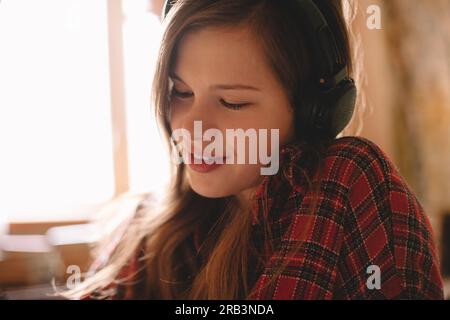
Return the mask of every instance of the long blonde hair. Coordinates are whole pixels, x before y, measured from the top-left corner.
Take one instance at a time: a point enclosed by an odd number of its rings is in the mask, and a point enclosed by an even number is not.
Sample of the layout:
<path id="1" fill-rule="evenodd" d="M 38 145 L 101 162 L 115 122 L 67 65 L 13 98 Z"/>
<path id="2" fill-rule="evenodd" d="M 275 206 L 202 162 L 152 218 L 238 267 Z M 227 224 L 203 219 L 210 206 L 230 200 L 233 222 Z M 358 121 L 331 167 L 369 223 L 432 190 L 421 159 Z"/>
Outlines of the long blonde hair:
<path id="1" fill-rule="evenodd" d="M 87 279 L 77 288 L 66 293 L 70 297 L 78 297 L 95 292 L 104 298 L 112 293 L 106 290 L 109 284 L 126 282 L 131 279 L 118 279 L 118 273 L 138 250 L 142 251 L 142 270 L 138 270 L 143 280 L 135 286 L 136 298 L 179 299 L 243 299 L 249 295 L 256 271 L 249 268 L 251 257 L 267 257 L 260 247 L 251 244 L 251 208 L 244 210 L 238 206 L 233 196 L 216 199 L 209 199 L 195 193 L 185 179 L 185 165 L 181 164 L 173 168 L 171 184 L 163 203 L 140 203 L 134 218 L 121 229 L 105 240 L 97 251 L 101 254 L 113 239 L 121 238 L 108 256 L 107 263 L 98 268 L 94 276 Z M 152 99 L 159 124 L 169 145 L 169 151 L 174 146 L 170 143 L 171 129 L 169 122 L 170 102 L 169 72 L 174 62 L 178 44 L 186 33 L 210 26 L 227 27 L 247 27 L 260 40 L 270 66 L 289 96 L 294 111 L 302 106 L 294 104 L 297 98 L 308 93 L 303 90 L 315 71 L 312 54 L 305 39 L 304 29 L 299 26 L 300 12 L 294 9 L 294 1 L 248 0 L 178 0 L 164 21 L 164 33 L 162 38 L 152 90 Z M 348 35 L 341 0 L 315 0 L 316 4 L 321 8 L 336 36 L 339 47 L 351 71 L 352 63 Z M 301 169 L 317 196 L 322 160 L 327 142 L 310 139 L 304 142 L 300 135 L 296 139 L 303 144 L 305 149 L 305 161 Z M 197 225 L 201 227 L 206 236 L 198 256 L 193 243 L 193 238 Z M 262 221 L 262 240 L 271 239 L 271 226 Z M 317 200 L 316 196 L 310 210 L 315 213 Z M 281 273 L 285 265 L 281 266 L 272 278 Z"/>

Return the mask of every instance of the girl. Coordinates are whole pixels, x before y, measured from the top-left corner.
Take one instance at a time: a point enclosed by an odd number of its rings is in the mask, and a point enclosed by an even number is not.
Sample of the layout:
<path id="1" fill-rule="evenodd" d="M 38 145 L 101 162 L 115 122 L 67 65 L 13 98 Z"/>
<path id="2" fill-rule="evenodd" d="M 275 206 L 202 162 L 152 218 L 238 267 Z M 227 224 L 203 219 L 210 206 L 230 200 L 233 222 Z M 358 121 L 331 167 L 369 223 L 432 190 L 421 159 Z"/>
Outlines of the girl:
<path id="1" fill-rule="evenodd" d="M 194 147 L 187 152 L 191 159 L 200 158 L 200 163 L 174 165 L 173 181 L 164 203 L 155 203 L 149 196 L 140 202 L 132 221 L 106 241 L 107 257 L 95 265 L 95 274 L 67 295 L 88 298 L 147 299 L 440 299 L 444 296 L 431 229 L 423 208 L 393 164 L 379 147 L 367 139 L 352 136 L 336 138 L 351 116 L 355 91 L 351 80 L 352 64 L 348 32 L 340 0 L 282 1 L 258 0 L 178 0 L 166 18 L 153 89 L 153 101 L 159 121 L 172 150 L 185 152 L 186 144 Z M 204 147 L 205 143 L 192 144 L 173 139 L 173 131 L 184 128 L 194 137 L 194 121 L 201 121 L 204 130 L 214 128 L 225 135 L 226 129 L 277 129 L 279 146 L 279 171 L 272 175 L 261 175 L 262 163 L 226 164 L 207 164 L 207 159 L 196 146 Z M 228 150 L 215 150 L 214 159 L 225 159 Z M 310 115 L 315 110 L 326 110 L 315 118 Z"/>

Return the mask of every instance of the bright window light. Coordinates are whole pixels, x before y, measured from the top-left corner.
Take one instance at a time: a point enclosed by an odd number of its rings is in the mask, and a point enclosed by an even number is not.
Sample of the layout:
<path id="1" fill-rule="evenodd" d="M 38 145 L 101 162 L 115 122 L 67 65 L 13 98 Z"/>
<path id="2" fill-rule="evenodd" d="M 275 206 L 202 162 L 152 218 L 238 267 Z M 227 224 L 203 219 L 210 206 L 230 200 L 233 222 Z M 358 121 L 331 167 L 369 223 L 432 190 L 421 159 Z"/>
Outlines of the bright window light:
<path id="1" fill-rule="evenodd" d="M 8 216 L 11 221 L 60 219 L 58 215 L 76 207 L 89 206 L 105 202 L 113 195 L 114 188 L 108 58 L 107 13 L 105 0 L 3 0 L 0 4 L 0 215 Z"/>
<path id="2" fill-rule="evenodd" d="M 107 14 L 107 0 L 2 0 L 0 6 L 0 218 L 13 222 L 29 222 L 87 218 L 100 205 L 110 200 L 114 192 L 113 139 L 111 123 L 111 114 Z M 161 190 L 168 180 L 168 157 L 156 125 L 150 101 L 151 88 L 161 33 L 161 24 L 158 17 L 148 11 L 148 0 L 122 0 L 124 19 L 123 25 L 125 101 L 127 132 L 129 183 L 131 192 L 151 192 Z"/>
<path id="3" fill-rule="evenodd" d="M 168 182 L 168 157 L 156 125 L 150 100 L 151 87 L 162 28 L 158 17 L 148 11 L 148 0 L 123 0 L 123 7 L 125 16 L 124 29 L 125 82 L 126 90 L 126 102 L 129 166 L 130 190 L 134 192 L 158 191 Z"/>

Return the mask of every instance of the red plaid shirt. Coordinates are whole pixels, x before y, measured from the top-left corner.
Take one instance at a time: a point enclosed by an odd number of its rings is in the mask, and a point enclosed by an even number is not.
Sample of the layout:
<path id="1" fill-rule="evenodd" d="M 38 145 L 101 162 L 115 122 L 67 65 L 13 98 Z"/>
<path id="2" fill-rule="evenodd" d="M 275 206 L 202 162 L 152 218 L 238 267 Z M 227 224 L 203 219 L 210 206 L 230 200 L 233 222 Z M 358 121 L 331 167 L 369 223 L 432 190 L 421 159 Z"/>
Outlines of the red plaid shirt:
<path id="1" fill-rule="evenodd" d="M 253 239 L 258 243 L 260 219 L 268 219 L 273 230 L 275 248 L 264 261 L 253 256 L 258 263 L 257 267 L 251 269 L 254 281 L 252 290 L 247 299 L 443 299 L 442 281 L 430 225 L 422 207 L 395 166 L 378 146 L 369 140 L 358 137 L 345 137 L 334 140 L 327 149 L 317 209 L 313 214 L 308 213 L 313 194 L 302 177 L 298 164 L 303 154 L 302 149 L 296 144 L 287 145 L 281 149 L 280 163 L 287 168 L 287 179 L 283 178 L 281 173 L 273 176 L 266 176 L 258 188 L 253 213 Z M 119 286 L 115 298 L 136 298 L 136 287 Z M 136 257 L 121 271 L 121 276 L 132 274 L 140 267 Z M 287 266 L 271 285 L 264 287 L 279 265 L 286 262 Z M 293 257 L 288 251 L 295 246 L 300 246 Z M 198 250 L 201 240 L 198 233 L 194 241 Z M 379 288 L 374 277 L 379 270 Z"/>

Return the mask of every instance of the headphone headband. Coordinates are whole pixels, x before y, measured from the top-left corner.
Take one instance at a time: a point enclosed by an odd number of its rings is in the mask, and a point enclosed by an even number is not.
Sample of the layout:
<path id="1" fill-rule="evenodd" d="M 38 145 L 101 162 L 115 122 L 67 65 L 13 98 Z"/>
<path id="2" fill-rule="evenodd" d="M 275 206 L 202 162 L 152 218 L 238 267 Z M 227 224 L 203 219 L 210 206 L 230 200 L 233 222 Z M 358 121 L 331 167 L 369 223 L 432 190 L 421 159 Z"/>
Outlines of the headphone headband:
<path id="1" fill-rule="evenodd" d="M 320 55 L 318 61 L 326 61 L 326 64 L 319 63 L 318 67 L 320 71 L 320 77 L 325 82 L 320 85 L 329 84 L 328 87 L 333 87 L 343 79 L 348 76 L 347 71 L 347 67 L 341 54 L 338 48 L 337 43 L 332 31 L 329 26 L 327 21 L 322 12 L 312 0 L 297 0 L 302 12 L 305 12 L 304 16 L 308 21 L 307 25 L 310 27 L 311 42 L 315 49 L 316 53 Z M 342 77 L 343 71 L 346 74 Z"/>
<path id="2" fill-rule="evenodd" d="M 163 20 L 166 17 L 173 5 L 176 1 L 177 0 L 165 0 L 165 2 L 163 8 Z"/>

